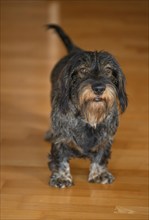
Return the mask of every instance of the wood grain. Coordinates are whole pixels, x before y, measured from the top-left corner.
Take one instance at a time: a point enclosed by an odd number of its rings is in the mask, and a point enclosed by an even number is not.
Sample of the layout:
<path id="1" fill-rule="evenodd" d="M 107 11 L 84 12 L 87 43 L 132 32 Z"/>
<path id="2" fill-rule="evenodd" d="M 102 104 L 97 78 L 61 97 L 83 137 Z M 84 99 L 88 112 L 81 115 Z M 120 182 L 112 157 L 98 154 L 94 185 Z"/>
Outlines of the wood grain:
<path id="1" fill-rule="evenodd" d="M 147 1 L 142 0 L 126 1 L 30 1 L 7 1 L 1 1 L 1 186 L 1 220 L 85 220 L 111 219 L 115 220 L 130 219 L 140 220 L 148 219 L 148 94 L 148 18 Z M 77 45 L 87 50 L 107 50 L 116 56 L 127 78 L 127 89 L 129 100 L 129 107 L 125 115 L 121 116 L 120 125 L 113 147 L 112 159 L 109 164 L 110 171 L 116 176 L 116 181 L 111 185 L 88 184 L 87 179 L 89 168 L 89 161 L 76 159 L 71 161 L 71 168 L 75 184 L 72 188 L 59 190 L 48 186 L 48 182 L 50 173 L 47 167 L 47 156 L 51 146 L 42 140 L 50 122 L 49 115 L 51 108 L 49 102 L 50 85 L 49 80 L 49 74 L 54 65 L 66 52 L 62 44 L 53 31 L 46 32 L 43 26 L 48 22 L 60 23 Z"/>

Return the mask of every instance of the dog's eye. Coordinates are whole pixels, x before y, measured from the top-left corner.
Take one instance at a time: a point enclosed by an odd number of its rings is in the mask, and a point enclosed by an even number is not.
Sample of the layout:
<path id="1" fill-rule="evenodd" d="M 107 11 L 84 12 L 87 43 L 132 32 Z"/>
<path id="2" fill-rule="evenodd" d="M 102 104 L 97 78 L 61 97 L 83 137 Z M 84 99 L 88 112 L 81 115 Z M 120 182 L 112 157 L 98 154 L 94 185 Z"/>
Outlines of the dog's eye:
<path id="1" fill-rule="evenodd" d="M 80 76 L 83 77 L 85 75 L 87 75 L 85 74 L 89 71 L 85 68 L 81 68 L 82 69 L 78 69 L 80 70 L 78 71 Z"/>
<path id="2" fill-rule="evenodd" d="M 85 74 L 87 71 L 87 69 L 85 68 L 81 68 L 79 71 L 80 73 Z"/>
<path id="3" fill-rule="evenodd" d="M 113 71 L 112 70 L 112 69 L 108 67 L 108 68 L 105 69 L 105 73 L 108 77 L 112 76 Z"/>

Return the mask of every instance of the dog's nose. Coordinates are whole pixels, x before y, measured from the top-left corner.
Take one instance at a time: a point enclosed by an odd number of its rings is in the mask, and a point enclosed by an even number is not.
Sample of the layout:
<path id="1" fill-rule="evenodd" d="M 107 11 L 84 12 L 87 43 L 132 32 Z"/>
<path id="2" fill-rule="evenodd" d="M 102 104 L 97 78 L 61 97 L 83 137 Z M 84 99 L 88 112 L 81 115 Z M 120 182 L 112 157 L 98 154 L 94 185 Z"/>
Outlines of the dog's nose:
<path id="1" fill-rule="evenodd" d="M 96 83 L 92 85 L 92 88 L 95 94 L 102 94 L 103 93 L 105 89 L 105 85 L 100 83 Z"/>

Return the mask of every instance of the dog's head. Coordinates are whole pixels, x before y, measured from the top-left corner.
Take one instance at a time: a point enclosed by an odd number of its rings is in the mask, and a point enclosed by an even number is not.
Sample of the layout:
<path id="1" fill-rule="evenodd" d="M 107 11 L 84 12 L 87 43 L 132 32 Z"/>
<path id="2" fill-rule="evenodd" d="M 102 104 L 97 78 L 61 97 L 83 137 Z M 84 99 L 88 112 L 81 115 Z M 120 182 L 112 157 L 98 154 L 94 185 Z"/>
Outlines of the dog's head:
<path id="1" fill-rule="evenodd" d="M 61 96 L 60 101 L 60 108 L 62 112 L 66 114 L 72 106 L 77 109 L 81 116 L 89 123 L 94 126 L 103 120 L 114 104 L 118 105 L 122 114 L 124 112 L 127 106 L 127 96 L 125 90 L 125 77 L 119 65 L 115 59 L 112 55 L 106 52 L 100 51 L 102 52 L 80 52 L 73 55 L 69 58 L 67 63 L 62 70 L 60 77 L 60 92 Z"/>

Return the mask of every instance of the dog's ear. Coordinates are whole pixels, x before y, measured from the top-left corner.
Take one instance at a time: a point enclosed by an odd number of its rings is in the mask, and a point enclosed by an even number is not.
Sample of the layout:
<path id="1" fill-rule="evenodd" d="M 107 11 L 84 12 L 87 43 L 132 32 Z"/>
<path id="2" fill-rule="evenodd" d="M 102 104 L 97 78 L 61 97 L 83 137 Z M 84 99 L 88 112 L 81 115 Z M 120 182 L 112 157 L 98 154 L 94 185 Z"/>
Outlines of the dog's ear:
<path id="1" fill-rule="evenodd" d="M 65 114 L 67 113 L 69 109 L 70 93 L 70 84 L 69 80 L 70 82 L 69 77 L 70 79 L 69 75 L 70 67 L 71 66 L 67 65 L 62 69 L 60 80 L 60 92 L 59 90 L 60 94 L 59 92 L 60 96 L 58 97 L 60 97 L 59 104 L 59 108 L 62 113 Z"/>
<path id="2" fill-rule="evenodd" d="M 124 75 L 120 67 L 119 67 L 118 71 L 118 75 L 117 90 L 118 96 L 120 109 L 121 111 L 121 113 L 123 113 L 127 107 L 128 103 L 128 100 L 126 92 L 126 87 L 125 89 L 126 84 L 126 80 Z"/>

